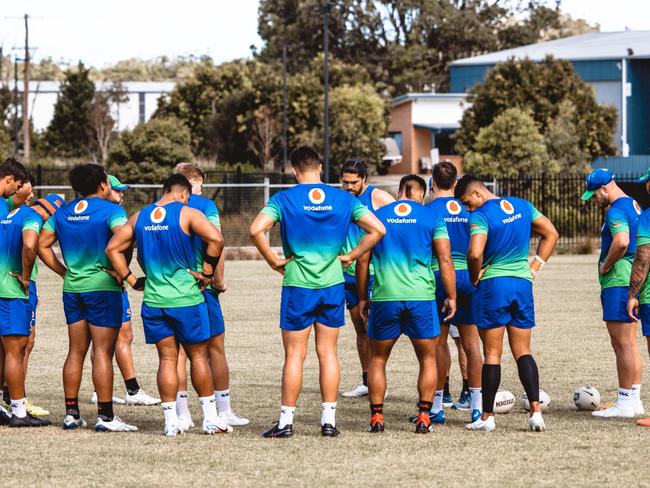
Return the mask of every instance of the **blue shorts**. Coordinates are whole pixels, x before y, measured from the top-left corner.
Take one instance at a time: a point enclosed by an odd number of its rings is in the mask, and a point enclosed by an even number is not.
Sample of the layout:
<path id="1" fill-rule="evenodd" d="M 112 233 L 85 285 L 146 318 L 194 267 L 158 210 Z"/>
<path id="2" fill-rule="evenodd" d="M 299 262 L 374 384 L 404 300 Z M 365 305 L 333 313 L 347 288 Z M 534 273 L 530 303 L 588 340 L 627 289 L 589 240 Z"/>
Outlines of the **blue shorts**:
<path id="1" fill-rule="evenodd" d="M 532 282 L 524 278 L 508 277 L 496 277 L 480 281 L 474 297 L 474 311 L 477 327 L 487 329 L 501 327 L 509 325 L 522 329 L 529 329 L 535 327 L 534 303 L 532 287 Z"/>
<path id="2" fill-rule="evenodd" d="M 143 303 L 141 313 L 146 343 L 154 344 L 170 336 L 176 336 L 179 342 L 189 344 L 199 343 L 208 340 L 212 337 L 211 333 L 207 307 L 205 303 L 186 307 L 164 308 L 151 307 Z"/>
<path id="3" fill-rule="evenodd" d="M 126 323 L 131 321 L 132 313 L 128 293 L 125 289 L 122 293 L 122 323 Z"/>
<path id="4" fill-rule="evenodd" d="M 601 301 L 603 312 L 603 321 L 612 321 L 628 323 L 632 322 L 629 317 L 627 312 L 628 292 L 628 287 L 609 287 L 601 290 Z"/>
<path id="5" fill-rule="evenodd" d="M 225 332 L 225 327 L 224 320 L 217 293 L 212 290 L 207 289 L 202 292 L 207 307 L 211 333 L 212 337 L 217 336 Z"/>
<path id="6" fill-rule="evenodd" d="M 0 336 L 18 335 L 23 336 L 30 336 L 31 311 L 31 307 L 28 299 L 13 298 L 0 298 Z"/>
<path id="7" fill-rule="evenodd" d="M 64 312 L 68 326 L 84 320 L 90 325 L 103 327 L 120 328 L 122 323 L 122 293 L 118 291 L 74 292 L 67 292 L 63 291 L 63 298 Z"/>
<path id="8" fill-rule="evenodd" d="M 326 326 L 338 328 L 345 325 L 345 298 L 344 283 L 320 289 L 311 289 L 288 286 L 282 287 L 280 318 L 280 329 L 295 331 L 303 330 L 317 322 Z"/>
<path id="9" fill-rule="evenodd" d="M 349 275 L 344 272 L 345 284 L 345 298 L 346 306 L 348 310 L 356 307 L 359 303 L 359 297 L 357 287 L 357 282 L 355 276 Z M 370 299 L 372 295 L 372 289 L 374 281 L 374 276 L 370 275 L 369 279 L 368 288 L 368 298 Z"/>
<path id="10" fill-rule="evenodd" d="M 642 332 L 645 337 L 650 337 L 650 304 L 641 304 L 639 307 L 639 313 L 642 326 Z"/>
<path id="11" fill-rule="evenodd" d="M 36 284 L 34 281 L 30 281 L 29 294 L 29 303 L 31 315 L 30 325 L 30 329 L 36 326 L 36 313 L 38 304 L 38 300 Z"/>
<path id="12" fill-rule="evenodd" d="M 399 301 L 371 302 L 367 334 L 369 338 L 376 340 L 382 340 L 397 339 L 402 333 L 413 339 L 433 339 L 440 334 L 439 318 L 437 312 L 437 306 L 435 300 L 428 301 Z"/>
<path id="13" fill-rule="evenodd" d="M 454 317 L 444 325 L 469 325 L 475 323 L 473 304 L 473 299 L 476 289 L 472 283 L 471 283 L 468 270 L 456 270 L 456 277 L 457 303 L 457 311 Z M 442 310 L 447 295 L 442 282 L 441 276 L 439 271 L 435 271 L 436 291 L 436 299 L 438 315 L 441 321 L 443 320 L 446 315 Z"/>

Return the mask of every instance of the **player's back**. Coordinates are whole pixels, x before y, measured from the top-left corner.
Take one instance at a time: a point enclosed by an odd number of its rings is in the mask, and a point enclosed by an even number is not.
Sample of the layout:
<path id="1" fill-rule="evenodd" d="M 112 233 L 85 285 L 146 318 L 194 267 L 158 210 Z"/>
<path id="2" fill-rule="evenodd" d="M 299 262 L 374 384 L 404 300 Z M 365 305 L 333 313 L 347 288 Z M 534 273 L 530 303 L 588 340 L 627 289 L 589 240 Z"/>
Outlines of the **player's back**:
<path id="1" fill-rule="evenodd" d="M 606 217 L 606 221 L 602 228 L 602 239 L 600 261 L 604 261 L 608 253 L 613 241 L 613 237 L 618 229 L 626 230 L 630 235 L 629 243 L 624 258 L 632 263 L 636 250 L 636 241 L 635 237 L 637 234 L 639 217 L 641 214 L 641 209 L 639 205 L 633 198 L 625 196 L 617 199 L 612 203 L 607 211 Z"/>
<path id="2" fill-rule="evenodd" d="M 126 213 L 119 205 L 97 197 L 75 199 L 64 206 L 51 217 L 45 225 L 45 229 L 54 230 L 57 236 L 65 263 L 68 269 L 64 282 L 64 291 L 75 292 L 106 291 L 119 291 L 120 287 L 114 279 L 101 268 L 113 269 L 105 254 L 105 249 L 112 236 L 112 228 L 126 223 Z"/>
<path id="3" fill-rule="evenodd" d="M 451 249 L 451 253 L 454 263 L 455 270 L 463 269 L 467 269 L 467 254 L 469 247 L 469 220 L 470 214 L 462 204 L 456 199 L 452 197 L 437 197 L 427 205 L 436 218 L 441 215 L 445 223 L 449 237 Z M 434 271 L 439 269 L 437 260 L 434 255 L 433 262 Z"/>
<path id="4" fill-rule="evenodd" d="M 323 184 L 300 184 L 276 194 L 269 201 L 268 207 L 272 208 L 280 222 L 283 248 L 285 256 L 294 258 L 285 266 L 284 285 L 318 289 L 327 287 L 344 282 L 341 264 L 337 257 L 344 244 L 350 223 L 353 219 L 353 213 L 368 212 L 354 196 L 340 189 Z"/>
<path id="5" fill-rule="evenodd" d="M 487 241 L 483 256 L 483 267 L 490 265 L 481 279 L 503 276 L 519 277 L 531 280 L 528 259 L 532 221 L 541 215 L 529 201 L 515 197 L 503 197 L 489 200 L 471 214 L 470 221 L 470 234 L 487 233 Z"/>
<path id="6" fill-rule="evenodd" d="M 204 302 L 197 282 L 186 270 L 196 270 L 197 266 L 193 241 L 194 237 L 187 233 L 181 228 L 180 217 L 184 205 L 178 202 L 173 202 L 162 206 L 151 204 L 141 210 L 135 225 L 135 234 L 138 247 L 138 258 L 147 277 L 143 300 L 149 307 L 168 308 L 191 306 Z"/>
<path id="7" fill-rule="evenodd" d="M 377 210 L 375 214 L 386 228 L 386 235 L 375 247 L 372 252 L 372 261 L 374 264 L 375 278 L 372 301 L 422 300 L 433 300 L 435 296 L 435 282 L 432 268 L 433 244 L 434 238 L 447 236 L 442 218 L 432 219 L 430 209 L 413 201 L 398 200 Z"/>
<path id="8" fill-rule="evenodd" d="M 3 251 L 0 255 L 0 297 L 5 298 L 26 297 L 22 287 L 16 279 L 8 274 L 11 272 L 20 274 L 22 270 L 23 231 L 31 229 L 39 234 L 42 224 L 42 219 L 38 213 L 27 206 L 23 206 L 15 209 L 5 216 L 0 219 L 0 247 Z"/>

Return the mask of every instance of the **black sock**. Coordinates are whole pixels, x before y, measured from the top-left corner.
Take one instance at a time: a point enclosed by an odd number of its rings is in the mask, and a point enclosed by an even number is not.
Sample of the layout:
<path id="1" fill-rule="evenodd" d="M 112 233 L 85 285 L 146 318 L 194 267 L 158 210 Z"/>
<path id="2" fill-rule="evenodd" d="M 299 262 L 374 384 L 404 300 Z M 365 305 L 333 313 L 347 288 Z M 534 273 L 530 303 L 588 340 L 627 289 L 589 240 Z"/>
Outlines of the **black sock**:
<path id="1" fill-rule="evenodd" d="M 383 404 L 370 404 L 371 415 L 372 413 L 373 415 L 379 413 L 379 414 L 383 414 Z"/>
<path id="2" fill-rule="evenodd" d="M 368 386 L 368 373 L 366 372 L 362 372 L 362 382 L 364 386 Z"/>
<path id="3" fill-rule="evenodd" d="M 495 397 L 501 380 L 501 365 L 484 364 L 482 370 L 482 382 L 483 408 L 484 413 L 493 413 Z"/>
<path id="4" fill-rule="evenodd" d="M 3 400 L 5 403 L 10 404 L 10 397 L 9 390 L 7 385 L 4 385 L 3 388 L 2 394 Z"/>
<path id="5" fill-rule="evenodd" d="M 78 402 L 78 397 L 73 397 L 69 398 L 65 398 L 65 407 L 66 415 L 70 415 L 76 419 L 80 419 L 80 414 Z"/>
<path id="6" fill-rule="evenodd" d="M 427 413 L 431 411 L 432 406 L 432 402 L 430 401 L 420 400 L 417 404 L 418 410 L 421 414 L 423 412 Z"/>
<path id="7" fill-rule="evenodd" d="M 129 395 L 135 395 L 140 389 L 137 379 L 134 376 L 133 378 L 127 379 L 124 380 L 126 388 L 127 391 Z"/>
<path id="8" fill-rule="evenodd" d="M 517 362 L 519 377 L 528 398 L 529 402 L 539 402 L 539 377 L 538 368 L 532 355 L 528 354 L 520 357 Z"/>
<path id="9" fill-rule="evenodd" d="M 463 390 L 464 392 L 468 392 L 469 390 L 469 383 L 468 379 L 463 379 Z"/>
<path id="10" fill-rule="evenodd" d="M 449 395 L 450 394 L 449 387 L 449 378 L 447 375 L 443 390 L 443 394 L 445 395 Z"/>
<path id="11" fill-rule="evenodd" d="M 114 417 L 112 400 L 108 402 L 98 402 L 98 415 L 102 420 L 110 422 Z"/>

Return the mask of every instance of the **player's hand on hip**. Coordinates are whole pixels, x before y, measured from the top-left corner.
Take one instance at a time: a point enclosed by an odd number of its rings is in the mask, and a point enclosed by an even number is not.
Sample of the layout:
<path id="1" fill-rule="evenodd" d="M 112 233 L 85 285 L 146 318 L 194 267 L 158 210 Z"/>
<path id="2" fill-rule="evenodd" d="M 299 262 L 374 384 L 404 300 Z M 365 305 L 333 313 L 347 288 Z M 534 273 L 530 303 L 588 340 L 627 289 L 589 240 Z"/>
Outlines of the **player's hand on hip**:
<path id="1" fill-rule="evenodd" d="M 359 308 L 362 319 L 363 318 L 366 323 L 369 317 L 370 301 L 370 300 L 366 299 L 367 300 L 360 300 L 359 303 Z"/>
<path id="2" fill-rule="evenodd" d="M 354 261 L 350 256 L 349 254 L 345 254 L 343 255 L 339 255 L 338 258 L 341 261 L 343 269 L 346 269 L 351 266 Z"/>
<path id="3" fill-rule="evenodd" d="M 208 276 L 198 272 L 188 269 L 187 272 L 193 276 L 197 281 L 201 290 L 202 291 L 206 289 L 213 281 L 213 276 Z"/>
<path id="4" fill-rule="evenodd" d="M 599 265 L 599 274 L 601 275 L 605 275 L 610 271 L 606 269 L 604 265 L 606 263 L 603 263 Z"/>
<path id="5" fill-rule="evenodd" d="M 30 284 L 29 280 L 27 280 L 23 279 L 22 275 L 17 273 L 11 272 L 9 272 L 9 275 L 15 278 L 19 282 L 25 293 L 28 297 L 29 292 L 29 288 Z"/>
<path id="6" fill-rule="evenodd" d="M 291 257 L 287 258 L 283 258 L 285 259 L 277 258 L 276 258 L 275 262 L 271 264 L 272 269 L 273 269 L 278 272 L 282 275 L 284 275 L 285 271 L 285 267 L 293 258 L 294 257 Z"/>
<path id="7" fill-rule="evenodd" d="M 225 282 L 223 281 L 218 281 L 216 277 L 216 275 L 213 279 L 212 283 L 212 287 L 216 293 L 221 294 L 221 293 L 225 293 L 227 290 L 227 286 Z"/>
<path id="8" fill-rule="evenodd" d="M 446 322 L 452 319 L 456 315 L 457 307 L 456 300 L 446 298 L 442 309 L 443 313 L 447 314 L 442 321 Z"/>
<path id="9" fill-rule="evenodd" d="M 638 317 L 639 300 L 635 297 L 630 297 L 628 300 L 627 307 L 627 311 L 628 315 L 632 320 L 636 322 L 639 320 Z"/>
<path id="10" fill-rule="evenodd" d="M 105 268 L 102 267 L 101 270 L 106 273 L 108 274 L 115 279 L 118 284 L 124 289 L 124 286 L 122 277 L 115 271 L 111 269 Z"/>

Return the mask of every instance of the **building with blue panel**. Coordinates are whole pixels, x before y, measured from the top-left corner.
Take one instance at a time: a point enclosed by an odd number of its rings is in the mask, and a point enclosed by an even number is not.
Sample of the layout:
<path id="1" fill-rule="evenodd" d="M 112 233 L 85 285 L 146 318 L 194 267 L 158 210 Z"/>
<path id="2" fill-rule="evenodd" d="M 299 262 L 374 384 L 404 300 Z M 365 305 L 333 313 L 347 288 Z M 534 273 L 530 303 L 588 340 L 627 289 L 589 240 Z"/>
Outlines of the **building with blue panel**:
<path id="1" fill-rule="evenodd" d="M 534 44 L 454 61 L 450 66 L 450 83 L 452 93 L 463 93 L 484 80 L 487 73 L 497 63 L 513 59 L 528 59 L 539 62 L 549 55 L 559 59 L 571 61 L 577 74 L 593 87 L 598 101 L 616 107 L 619 116 L 614 139 L 620 156 L 594 162 L 595 166 L 607 166 L 620 172 L 637 172 L 637 167 L 650 167 L 650 31 L 626 31 L 622 32 L 598 32 Z"/>

